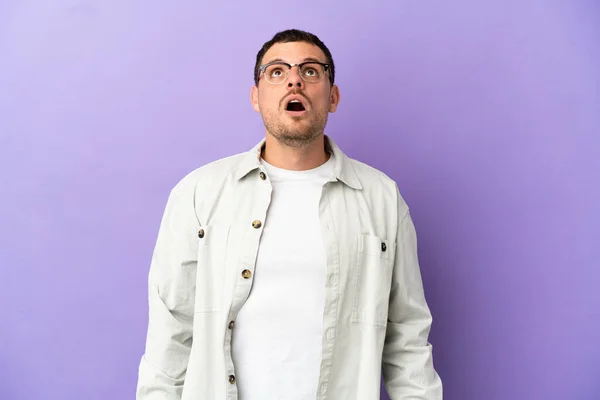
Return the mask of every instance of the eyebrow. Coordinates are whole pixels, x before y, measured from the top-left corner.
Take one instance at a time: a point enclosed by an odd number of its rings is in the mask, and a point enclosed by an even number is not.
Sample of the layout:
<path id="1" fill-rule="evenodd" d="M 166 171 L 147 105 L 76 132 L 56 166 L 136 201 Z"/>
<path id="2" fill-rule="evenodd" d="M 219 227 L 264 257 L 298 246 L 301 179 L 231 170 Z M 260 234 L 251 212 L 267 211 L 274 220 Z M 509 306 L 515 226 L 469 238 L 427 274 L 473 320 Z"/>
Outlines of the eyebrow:
<path id="1" fill-rule="evenodd" d="M 310 62 L 312 61 L 322 63 L 326 63 L 324 62 L 323 62 L 318 59 L 312 57 L 308 57 L 303 59 L 302 63 L 305 62 Z M 283 59 L 279 58 L 276 58 L 262 64 L 264 65 L 275 62 L 280 62 L 289 63 L 289 62 Z"/>

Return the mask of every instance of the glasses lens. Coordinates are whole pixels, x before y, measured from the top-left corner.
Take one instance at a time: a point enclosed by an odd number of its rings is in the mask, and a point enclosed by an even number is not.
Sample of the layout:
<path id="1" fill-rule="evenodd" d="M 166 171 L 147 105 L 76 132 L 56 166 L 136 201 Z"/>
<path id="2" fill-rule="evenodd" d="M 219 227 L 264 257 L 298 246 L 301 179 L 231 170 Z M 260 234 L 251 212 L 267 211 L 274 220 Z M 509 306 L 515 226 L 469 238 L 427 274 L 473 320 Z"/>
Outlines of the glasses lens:
<path id="1" fill-rule="evenodd" d="M 266 68 L 265 73 L 265 77 L 267 81 L 271 83 L 276 84 L 283 82 L 287 77 L 289 72 L 289 68 L 284 64 L 272 64 Z"/>
<path id="2" fill-rule="evenodd" d="M 304 80 L 308 82 L 317 82 L 323 79 L 325 72 L 324 68 L 321 64 L 315 63 L 304 63 L 302 67 L 301 73 Z"/>

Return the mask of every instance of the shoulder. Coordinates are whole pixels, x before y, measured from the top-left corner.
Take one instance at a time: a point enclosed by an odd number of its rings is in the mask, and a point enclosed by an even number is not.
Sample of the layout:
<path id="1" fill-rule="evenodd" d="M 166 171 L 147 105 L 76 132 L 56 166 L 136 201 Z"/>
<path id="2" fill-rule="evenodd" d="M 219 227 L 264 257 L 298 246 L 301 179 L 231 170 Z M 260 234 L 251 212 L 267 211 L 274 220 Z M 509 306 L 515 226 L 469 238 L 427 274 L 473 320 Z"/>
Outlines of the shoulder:
<path id="1" fill-rule="evenodd" d="M 373 196 L 375 198 L 380 198 L 388 205 L 391 203 L 395 204 L 401 213 L 408 211 L 408 206 L 401 194 L 396 181 L 390 177 L 384 172 L 365 163 L 348 157 L 348 161 L 358 178 L 366 194 Z"/>

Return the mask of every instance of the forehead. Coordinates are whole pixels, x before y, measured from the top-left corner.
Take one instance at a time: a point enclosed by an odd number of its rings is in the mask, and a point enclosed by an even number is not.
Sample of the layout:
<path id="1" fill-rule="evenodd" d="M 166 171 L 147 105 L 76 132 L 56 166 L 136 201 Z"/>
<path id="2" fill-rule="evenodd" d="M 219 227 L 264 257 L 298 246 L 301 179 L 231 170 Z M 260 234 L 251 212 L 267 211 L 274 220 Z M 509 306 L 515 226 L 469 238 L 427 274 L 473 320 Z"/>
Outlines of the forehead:
<path id="1" fill-rule="evenodd" d="M 318 46 L 305 42 L 291 42 L 287 43 L 276 43 L 267 51 L 263 57 L 262 64 L 265 64 L 275 59 L 281 59 L 291 63 L 297 63 L 309 58 L 318 60 L 322 62 L 326 62 L 326 58 L 324 53 Z"/>

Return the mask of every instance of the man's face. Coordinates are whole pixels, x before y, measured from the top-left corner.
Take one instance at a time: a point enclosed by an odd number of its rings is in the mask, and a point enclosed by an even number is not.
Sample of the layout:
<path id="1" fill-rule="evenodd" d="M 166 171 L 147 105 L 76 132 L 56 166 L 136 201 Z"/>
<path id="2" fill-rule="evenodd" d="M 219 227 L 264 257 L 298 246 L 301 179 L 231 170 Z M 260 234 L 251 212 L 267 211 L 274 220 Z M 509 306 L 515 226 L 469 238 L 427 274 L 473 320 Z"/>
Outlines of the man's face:
<path id="1" fill-rule="evenodd" d="M 303 147 L 313 142 L 324 130 L 329 112 L 335 112 L 339 99 L 339 91 L 336 85 L 331 86 L 329 78 L 329 71 L 325 72 L 323 78 L 318 82 L 307 82 L 300 75 L 298 67 L 293 66 L 286 81 L 278 84 L 269 83 L 261 71 L 258 86 L 252 86 L 251 99 L 254 110 L 261 114 L 268 133 L 284 144 L 295 147 Z M 322 50 L 316 46 L 305 42 L 275 43 L 264 55 L 261 65 L 277 60 L 286 62 L 290 64 L 296 64 L 308 61 L 318 61 L 326 64 L 326 58 Z M 283 72 L 288 68 L 283 65 Z M 282 70 L 275 72 L 279 75 Z"/>

